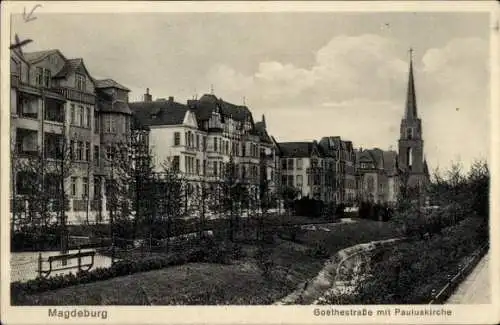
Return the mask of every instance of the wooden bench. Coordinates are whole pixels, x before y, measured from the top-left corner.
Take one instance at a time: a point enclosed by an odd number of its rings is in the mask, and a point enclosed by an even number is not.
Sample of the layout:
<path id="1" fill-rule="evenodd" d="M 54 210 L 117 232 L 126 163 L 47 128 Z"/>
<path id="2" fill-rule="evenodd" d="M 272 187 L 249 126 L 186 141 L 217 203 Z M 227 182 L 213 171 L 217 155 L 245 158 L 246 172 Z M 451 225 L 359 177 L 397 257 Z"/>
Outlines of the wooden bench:
<path id="1" fill-rule="evenodd" d="M 38 262 L 38 272 L 40 276 L 47 277 L 54 271 L 59 271 L 71 269 L 78 269 L 78 271 L 88 271 L 92 268 L 94 264 L 94 260 L 96 252 L 94 251 L 87 252 L 81 252 L 70 254 L 65 254 L 53 256 L 49 256 L 46 261 L 49 263 L 49 270 L 44 270 L 42 265 L 43 261 L 40 253 Z M 64 266 L 66 261 L 71 259 L 77 259 L 79 263 L 75 266 L 66 266 L 55 268 L 53 267 L 53 263 L 61 260 Z M 84 257 L 91 257 L 91 262 L 83 264 L 81 260 Z"/>

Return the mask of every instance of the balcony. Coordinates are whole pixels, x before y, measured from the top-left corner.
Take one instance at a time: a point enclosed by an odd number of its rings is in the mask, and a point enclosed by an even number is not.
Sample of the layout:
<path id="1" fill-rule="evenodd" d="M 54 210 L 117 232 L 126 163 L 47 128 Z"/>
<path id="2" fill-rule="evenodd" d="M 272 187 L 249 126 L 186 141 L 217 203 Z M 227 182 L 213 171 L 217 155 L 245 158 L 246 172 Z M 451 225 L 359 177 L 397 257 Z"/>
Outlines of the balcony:
<path id="1" fill-rule="evenodd" d="M 57 93 L 72 101 L 84 103 L 89 104 L 95 104 L 95 95 L 87 93 L 74 89 L 72 89 L 64 87 L 56 87 L 58 88 L 53 88 L 52 90 Z"/>
<path id="2" fill-rule="evenodd" d="M 38 132 L 36 131 L 18 128 L 16 132 L 16 152 L 18 156 L 23 157 L 32 157 L 38 155 Z"/>
<path id="3" fill-rule="evenodd" d="M 19 93 L 18 96 L 17 115 L 21 118 L 27 118 L 36 119 L 38 118 L 39 104 L 39 97 L 34 95 L 23 93 Z"/>
<path id="4" fill-rule="evenodd" d="M 45 116 L 45 120 L 55 122 L 63 123 L 65 118 L 64 105 L 62 102 L 55 100 L 47 98 L 46 99 Z"/>

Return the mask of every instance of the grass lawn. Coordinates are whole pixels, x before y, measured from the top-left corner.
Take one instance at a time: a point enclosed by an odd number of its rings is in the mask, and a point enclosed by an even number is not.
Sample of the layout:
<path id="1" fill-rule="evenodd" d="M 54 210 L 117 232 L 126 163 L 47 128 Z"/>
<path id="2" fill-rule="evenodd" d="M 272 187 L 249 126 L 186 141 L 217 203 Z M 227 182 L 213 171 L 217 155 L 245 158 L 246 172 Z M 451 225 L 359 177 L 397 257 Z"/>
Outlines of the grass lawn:
<path id="1" fill-rule="evenodd" d="M 268 247 L 273 263 L 270 277 L 264 276 L 254 257 L 257 247 L 249 244 L 243 245 L 244 257 L 228 265 L 201 263 L 194 263 L 126 276 L 27 296 L 14 304 L 19 305 L 95 305 L 99 304 L 112 305 L 143 305 L 147 300 L 156 305 L 191 304 L 269 304 L 285 296 L 294 290 L 303 282 L 316 276 L 326 261 L 326 257 L 318 257 L 311 253 L 311 249 L 321 243 L 332 255 L 339 250 L 359 243 L 396 237 L 397 233 L 390 224 L 364 220 L 355 223 L 326 225 L 332 231 L 307 231 L 300 237 L 301 243 L 280 240 Z"/>
<path id="2" fill-rule="evenodd" d="M 331 230 L 330 232 L 326 231 L 308 231 L 303 234 L 298 236 L 298 240 L 307 246 L 322 245 L 331 255 L 342 249 L 358 244 L 377 240 L 381 240 L 393 238 L 400 236 L 396 228 L 392 223 L 375 221 L 362 219 L 355 219 L 356 223 L 339 223 L 328 225 L 323 225 L 322 228 L 327 228 Z"/>

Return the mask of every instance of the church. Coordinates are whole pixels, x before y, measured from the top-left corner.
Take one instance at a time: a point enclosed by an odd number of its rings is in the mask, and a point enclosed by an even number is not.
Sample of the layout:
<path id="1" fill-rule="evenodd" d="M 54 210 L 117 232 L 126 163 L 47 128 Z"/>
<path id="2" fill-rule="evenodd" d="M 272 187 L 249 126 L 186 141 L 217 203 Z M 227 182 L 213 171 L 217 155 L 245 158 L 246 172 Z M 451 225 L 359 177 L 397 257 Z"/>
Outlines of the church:
<path id="1" fill-rule="evenodd" d="M 380 203 L 396 203 L 401 185 L 411 188 L 424 188 L 429 182 L 430 178 L 427 163 L 424 156 L 424 144 L 422 128 L 422 121 L 418 115 L 412 57 L 410 56 L 409 73 L 405 108 L 400 127 L 400 135 L 398 143 L 398 151 L 390 150 L 386 151 L 378 148 L 370 149 L 360 149 L 356 151 L 356 161 L 358 200 Z"/>

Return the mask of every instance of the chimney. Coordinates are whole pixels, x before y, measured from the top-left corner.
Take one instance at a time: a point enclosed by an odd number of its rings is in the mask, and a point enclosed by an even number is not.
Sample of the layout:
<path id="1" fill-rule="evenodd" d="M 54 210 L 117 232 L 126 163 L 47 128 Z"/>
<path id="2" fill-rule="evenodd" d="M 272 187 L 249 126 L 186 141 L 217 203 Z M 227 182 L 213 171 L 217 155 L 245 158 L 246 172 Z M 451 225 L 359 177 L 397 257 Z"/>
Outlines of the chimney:
<path id="1" fill-rule="evenodd" d="M 149 88 L 146 89 L 146 94 L 144 94 L 144 102 L 151 102 L 152 100 L 152 96 L 149 92 Z"/>
<path id="2" fill-rule="evenodd" d="M 173 102 L 174 101 L 174 97 L 173 96 L 169 96 L 168 99 L 169 102 Z"/>

